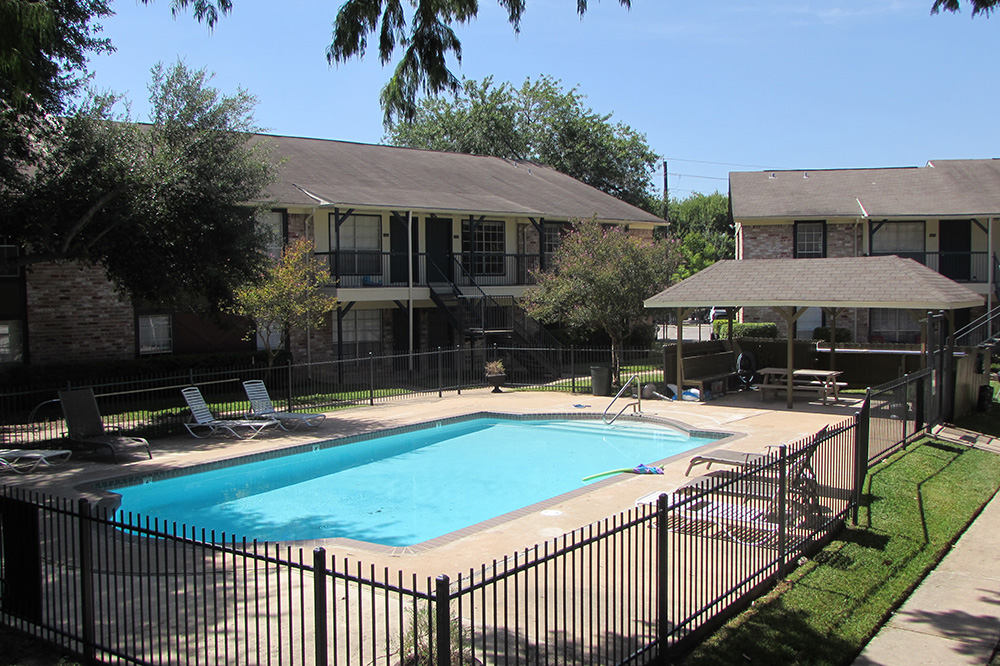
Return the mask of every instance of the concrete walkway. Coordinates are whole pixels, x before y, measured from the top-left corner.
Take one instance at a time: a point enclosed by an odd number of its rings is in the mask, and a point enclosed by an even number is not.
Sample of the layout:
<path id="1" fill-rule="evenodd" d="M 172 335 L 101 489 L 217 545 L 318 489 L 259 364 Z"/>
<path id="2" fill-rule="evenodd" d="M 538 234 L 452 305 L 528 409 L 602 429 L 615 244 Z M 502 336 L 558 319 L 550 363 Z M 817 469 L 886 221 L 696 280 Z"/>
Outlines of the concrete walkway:
<path id="1" fill-rule="evenodd" d="M 986 507 L 949 553 L 893 615 L 855 661 L 853 666 L 950 666 L 987 664 L 1000 644 L 1000 518 L 1000 493 Z M 941 434 L 953 440 L 1000 453 L 1000 440 L 950 428 Z"/>

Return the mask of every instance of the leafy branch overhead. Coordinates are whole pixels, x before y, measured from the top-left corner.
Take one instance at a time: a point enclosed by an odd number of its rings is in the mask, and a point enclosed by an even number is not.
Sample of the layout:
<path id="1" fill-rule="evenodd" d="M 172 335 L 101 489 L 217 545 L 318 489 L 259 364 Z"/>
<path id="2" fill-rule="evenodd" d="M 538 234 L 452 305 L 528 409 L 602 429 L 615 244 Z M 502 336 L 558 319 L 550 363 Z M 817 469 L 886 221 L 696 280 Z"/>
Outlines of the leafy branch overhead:
<path id="1" fill-rule="evenodd" d="M 334 26 L 333 40 L 327 50 L 327 59 L 330 64 L 342 63 L 356 57 L 363 58 L 367 52 L 369 36 L 378 36 L 379 61 L 384 65 L 390 63 L 398 47 L 404 49 L 392 76 L 381 92 L 381 102 L 387 127 L 398 121 L 409 122 L 416 116 L 417 98 L 421 92 L 431 95 L 447 92 L 457 93 L 460 86 L 458 78 L 449 70 L 446 61 L 450 53 L 460 65 L 462 58 L 461 43 L 454 30 L 454 25 L 467 23 L 478 15 L 479 0 L 347 0 L 338 12 Z M 498 0 L 515 32 L 519 30 L 526 4 L 525 0 Z M 577 12 L 582 16 L 587 11 L 587 0 L 577 0 Z M 623 6 L 630 7 L 631 0 L 618 0 Z"/>

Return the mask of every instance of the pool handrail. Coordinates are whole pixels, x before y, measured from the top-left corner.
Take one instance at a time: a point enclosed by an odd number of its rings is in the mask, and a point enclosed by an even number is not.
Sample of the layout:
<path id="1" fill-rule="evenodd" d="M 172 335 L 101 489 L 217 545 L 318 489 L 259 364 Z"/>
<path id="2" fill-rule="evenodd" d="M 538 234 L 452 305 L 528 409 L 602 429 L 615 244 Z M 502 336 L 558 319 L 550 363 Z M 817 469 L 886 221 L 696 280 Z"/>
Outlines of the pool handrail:
<path id="1" fill-rule="evenodd" d="M 641 412 L 642 390 L 638 383 L 638 374 L 634 374 L 629 380 L 625 382 L 623 386 L 612 400 L 604 411 L 602 418 L 603 422 L 607 425 L 611 424 L 627 409 L 631 406 L 635 406 L 638 408 L 635 411 Z M 634 382 L 636 382 L 637 390 L 636 394 L 638 398 L 635 402 L 630 402 L 625 404 L 620 411 L 609 420 L 607 415 L 611 408 L 617 400 L 629 387 Z"/>

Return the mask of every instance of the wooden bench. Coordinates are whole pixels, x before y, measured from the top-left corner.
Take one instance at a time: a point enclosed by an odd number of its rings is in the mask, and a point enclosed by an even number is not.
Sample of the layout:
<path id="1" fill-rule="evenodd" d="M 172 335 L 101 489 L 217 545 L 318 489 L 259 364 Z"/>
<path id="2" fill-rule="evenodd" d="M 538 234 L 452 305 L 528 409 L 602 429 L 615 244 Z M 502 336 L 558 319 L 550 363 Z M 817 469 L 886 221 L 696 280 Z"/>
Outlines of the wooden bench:
<path id="1" fill-rule="evenodd" d="M 698 387 L 702 401 L 704 400 L 707 390 L 710 391 L 712 383 L 722 381 L 726 384 L 724 389 L 728 390 L 730 378 L 737 377 L 736 358 L 732 351 L 727 351 L 683 358 L 684 377 L 681 392 L 686 388 Z M 673 377 L 667 376 L 668 382 L 676 380 L 676 371 Z"/>

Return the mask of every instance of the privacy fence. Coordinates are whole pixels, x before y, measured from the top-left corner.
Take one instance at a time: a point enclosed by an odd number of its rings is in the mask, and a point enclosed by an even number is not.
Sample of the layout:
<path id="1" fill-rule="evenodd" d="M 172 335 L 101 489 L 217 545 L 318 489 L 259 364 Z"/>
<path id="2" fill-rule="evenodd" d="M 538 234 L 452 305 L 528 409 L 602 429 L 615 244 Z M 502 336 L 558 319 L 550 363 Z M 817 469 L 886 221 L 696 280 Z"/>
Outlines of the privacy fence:
<path id="1" fill-rule="evenodd" d="M 871 392 L 857 416 L 772 452 L 755 464 L 736 473 L 712 473 L 667 495 L 638 498 L 635 508 L 547 542 L 471 569 L 421 577 L 334 556 L 319 548 L 311 551 L 263 543 L 135 515 L 115 515 L 103 507 L 5 487 L 0 492 L 0 621 L 47 640 L 81 656 L 85 662 L 153 664 L 282 664 L 378 666 L 429 664 L 645 664 L 684 652 L 826 541 L 857 510 L 867 467 L 924 430 L 936 388 L 933 369 Z"/>

